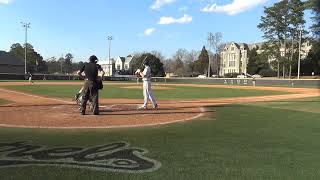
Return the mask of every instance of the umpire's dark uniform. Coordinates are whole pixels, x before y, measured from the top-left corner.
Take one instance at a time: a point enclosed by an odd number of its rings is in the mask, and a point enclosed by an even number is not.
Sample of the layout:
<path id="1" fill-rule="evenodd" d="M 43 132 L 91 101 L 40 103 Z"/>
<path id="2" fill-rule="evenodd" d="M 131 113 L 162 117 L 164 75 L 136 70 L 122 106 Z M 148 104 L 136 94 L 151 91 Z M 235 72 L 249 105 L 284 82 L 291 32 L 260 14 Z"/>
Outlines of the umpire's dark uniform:
<path id="1" fill-rule="evenodd" d="M 99 115 L 99 111 L 98 94 L 97 82 L 98 76 L 98 71 L 103 71 L 100 65 L 96 64 L 95 62 L 98 60 L 96 56 L 91 56 L 89 60 L 90 62 L 86 64 L 82 67 L 78 73 L 81 75 L 82 72 L 85 72 L 85 76 L 86 78 L 84 86 L 83 94 L 81 104 L 81 108 L 80 110 L 82 115 L 85 115 L 87 101 L 91 95 L 92 100 L 93 112 L 94 115 Z"/>

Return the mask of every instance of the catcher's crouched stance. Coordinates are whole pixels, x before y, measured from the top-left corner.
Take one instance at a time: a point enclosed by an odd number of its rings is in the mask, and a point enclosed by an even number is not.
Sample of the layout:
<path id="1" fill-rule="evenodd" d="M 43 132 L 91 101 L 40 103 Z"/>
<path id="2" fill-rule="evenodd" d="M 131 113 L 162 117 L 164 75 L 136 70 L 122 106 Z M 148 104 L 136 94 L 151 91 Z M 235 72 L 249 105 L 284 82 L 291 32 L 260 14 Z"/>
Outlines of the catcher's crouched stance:
<path id="1" fill-rule="evenodd" d="M 74 98 L 74 99 L 76 102 L 79 108 L 79 110 L 81 110 L 81 106 L 82 98 L 84 94 L 83 92 L 84 88 L 84 86 L 82 86 L 78 93 L 77 92 Z M 88 107 L 91 112 L 92 110 L 92 98 L 89 98 L 88 103 Z"/>
<path id="2" fill-rule="evenodd" d="M 85 115 L 86 109 L 87 101 L 91 99 L 92 103 L 91 104 L 92 110 L 94 115 L 99 115 L 98 91 L 103 88 L 102 79 L 104 75 L 104 71 L 102 70 L 101 66 L 97 64 L 98 59 L 97 58 L 97 57 L 93 55 L 89 59 L 90 62 L 86 64 L 78 71 L 78 75 L 83 78 L 82 73 L 83 71 L 85 74 L 85 82 L 82 88 L 81 93 L 82 94 L 77 95 L 76 99 L 78 99 L 77 101 L 80 105 L 80 111 L 82 115 Z M 102 73 L 101 77 L 98 77 L 98 71 L 102 72 Z"/>

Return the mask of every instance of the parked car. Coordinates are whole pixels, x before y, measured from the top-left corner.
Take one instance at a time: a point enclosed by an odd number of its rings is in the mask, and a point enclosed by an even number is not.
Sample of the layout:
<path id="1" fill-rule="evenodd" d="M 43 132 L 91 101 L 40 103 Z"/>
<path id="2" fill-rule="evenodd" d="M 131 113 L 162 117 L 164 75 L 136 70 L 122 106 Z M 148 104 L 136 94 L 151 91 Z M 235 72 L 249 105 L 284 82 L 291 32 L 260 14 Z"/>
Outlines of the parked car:
<path id="1" fill-rule="evenodd" d="M 218 78 L 220 76 L 216 75 L 213 75 L 210 77 L 214 78 Z"/>
<path id="2" fill-rule="evenodd" d="M 198 75 L 198 78 L 206 78 L 206 75 Z"/>
<path id="3" fill-rule="evenodd" d="M 262 76 L 258 74 L 254 74 L 253 76 L 252 74 L 252 78 L 262 78 Z"/>
<path id="4" fill-rule="evenodd" d="M 239 75 L 238 74 L 237 78 L 248 78 L 248 76 L 243 74 Z"/>

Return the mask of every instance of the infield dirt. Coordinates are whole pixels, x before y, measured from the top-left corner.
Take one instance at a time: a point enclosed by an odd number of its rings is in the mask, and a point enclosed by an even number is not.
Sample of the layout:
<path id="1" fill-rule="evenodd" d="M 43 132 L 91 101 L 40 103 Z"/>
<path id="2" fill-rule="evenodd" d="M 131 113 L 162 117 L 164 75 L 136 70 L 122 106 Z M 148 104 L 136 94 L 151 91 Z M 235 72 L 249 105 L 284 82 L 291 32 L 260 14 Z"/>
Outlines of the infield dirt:
<path id="1" fill-rule="evenodd" d="M 227 88 L 244 89 L 267 90 L 289 92 L 294 94 L 232 98 L 206 99 L 179 101 L 159 101 L 160 108 L 156 110 L 152 109 L 140 111 L 136 108 L 142 103 L 142 99 L 100 99 L 100 106 L 101 115 L 97 116 L 89 115 L 81 116 L 75 103 L 71 98 L 67 99 L 45 97 L 7 90 L 0 87 L 0 98 L 13 102 L 6 105 L 0 106 L 0 126 L 5 127 L 38 128 L 76 129 L 77 128 L 118 128 L 151 126 L 194 120 L 208 113 L 204 107 L 209 106 L 248 102 L 256 102 L 303 98 L 310 97 L 320 96 L 319 89 L 295 88 L 273 87 L 258 87 L 236 86 L 215 85 L 173 84 L 167 84 L 164 86 L 157 86 L 164 88 L 172 86 L 187 86 L 213 88 Z M 59 85 L 81 85 L 81 82 L 42 82 L 38 84 Z M 1 82 L 0 86 L 21 85 L 29 85 L 25 82 Z"/>

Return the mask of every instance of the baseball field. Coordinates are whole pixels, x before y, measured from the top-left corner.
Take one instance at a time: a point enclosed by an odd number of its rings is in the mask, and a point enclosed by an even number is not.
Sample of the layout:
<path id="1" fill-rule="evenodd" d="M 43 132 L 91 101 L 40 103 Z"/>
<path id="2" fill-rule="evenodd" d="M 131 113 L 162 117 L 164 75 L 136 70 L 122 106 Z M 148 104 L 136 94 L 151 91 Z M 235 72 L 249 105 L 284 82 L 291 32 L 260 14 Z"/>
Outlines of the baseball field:
<path id="1" fill-rule="evenodd" d="M 153 84 L 154 93 L 158 101 L 159 109 L 137 110 L 137 107 L 143 103 L 142 84 L 130 83 L 105 83 L 104 88 L 99 95 L 101 115 L 97 116 L 89 115 L 81 116 L 73 99 L 74 94 L 81 88 L 81 82 L 52 82 L 46 81 L 29 85 L 25 82 L 0 82 L 0 179 L 33 179 L 74 179 L 78 180 L 93 179 L 97 180 L 108 179 L 158 180 L 167 179 L 179 180 L 216 179 L 240 180 L 275 179 L 320 179 L 320 155 L 318 151 L 320 147 L 320 90 L 316 88 L 263 87 L 195 84 Z"/>

